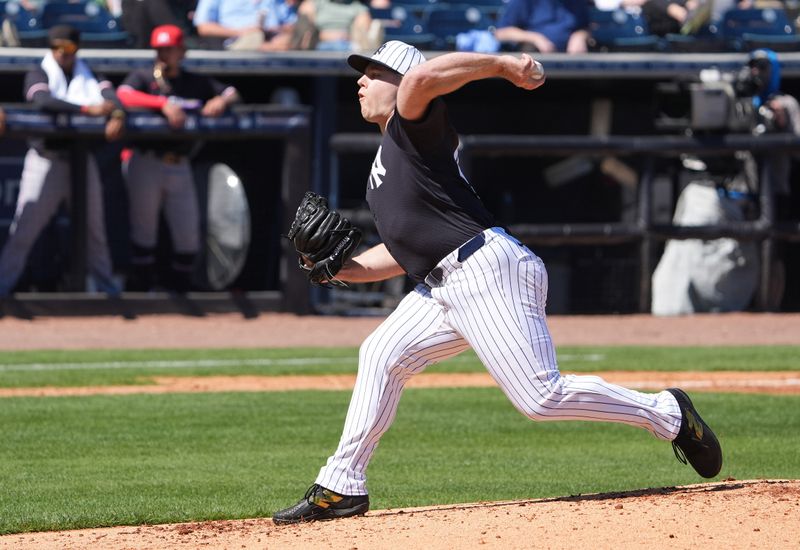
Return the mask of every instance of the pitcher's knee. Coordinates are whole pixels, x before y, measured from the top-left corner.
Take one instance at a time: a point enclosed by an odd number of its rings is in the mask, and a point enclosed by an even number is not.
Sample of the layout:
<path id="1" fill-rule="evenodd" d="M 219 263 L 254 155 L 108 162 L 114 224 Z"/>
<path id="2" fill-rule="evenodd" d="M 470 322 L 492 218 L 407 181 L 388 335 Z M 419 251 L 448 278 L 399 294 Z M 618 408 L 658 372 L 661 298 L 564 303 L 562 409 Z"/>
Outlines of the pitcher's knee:
<path id="1" fill-rule="evenodd" d="M 546 384 L 541 385 L 536 391 L 529 392 L 525 397 L 517 399 L 512 399 L 515 406 L 523 415 L 534 421 L 546 421 L 558 419 L 561 415 L 560 409 L 563 404 L 559 394 L 556 390 L 560 385 L 560 377 L 556 376 Z"/>
<path id="2" fill-rule="evenodd" d="M 404 352 L 398 355 L 393 353 L 387 353 L 385 344 L 378 339 L 373 340 L 370 336 L 361 346 L 359 350 L 359 369 L 368 368 L 373 372 L 382 372 L 392 378 L 409 376 L 415 372 L 424 368 L 427 363 L 421 358 L 419 358 L 412 354 Z"/>

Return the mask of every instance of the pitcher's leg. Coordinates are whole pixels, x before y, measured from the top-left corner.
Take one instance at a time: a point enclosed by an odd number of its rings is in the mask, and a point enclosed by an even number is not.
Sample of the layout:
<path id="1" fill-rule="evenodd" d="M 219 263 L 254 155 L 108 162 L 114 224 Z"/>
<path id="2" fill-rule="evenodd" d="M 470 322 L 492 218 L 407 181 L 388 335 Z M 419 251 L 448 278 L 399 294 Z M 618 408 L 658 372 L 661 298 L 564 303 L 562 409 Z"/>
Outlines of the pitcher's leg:
<path id="1" fill-rule="evenodd" d="M 339 446 L 318 475 L 316 483 L 338 493 L 348 495 L 367 495 L 365 470 L 380 438 L 388 429 L 394 419 L 401 393 L 405 383 L 411 376 L 425 369 L 428 365 L 456 355 L 468 347 L 462 338 L 444 323 L 444 311 L 431 297 L 426 288 L 419 287 L 404 298 L 398 307 L 361 346 L 359 356 L 359 370 Z"/>
<path id="2" fill-rule="evenodd" d="M 667 392 L 649 394 L 633 391 L 607 382 L 596 376 L 560 376 L 554 348 L 546 322 L 545 305 L 547 290 L 547 275 L 543 263 L 532 253 L 508 237 L 493 240 L 467 260 L 459 271 L 454 272 L 443 287 L 433 292 L 440 292 L 450 307 L 448 314 L 452 325 L 465 337 L 510 400 L 524 415 L 536 420 L 584 420 L 617 422 L 645 428 L 660 439 L 671 440 L 678 434 L 682 414 L 674 397 Z"/>

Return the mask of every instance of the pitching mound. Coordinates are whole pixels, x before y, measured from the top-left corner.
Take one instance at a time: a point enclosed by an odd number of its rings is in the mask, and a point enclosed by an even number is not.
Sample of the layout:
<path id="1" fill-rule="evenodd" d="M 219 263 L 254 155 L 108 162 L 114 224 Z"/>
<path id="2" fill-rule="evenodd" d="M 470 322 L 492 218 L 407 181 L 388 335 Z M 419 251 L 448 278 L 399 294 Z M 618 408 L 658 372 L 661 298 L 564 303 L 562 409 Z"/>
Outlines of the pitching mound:
<path id="1" fill-rule="evenodd" d="M 449 550 L 453 548 L 551 549 L 648 547 L 655 548 L 796 548 L 800 542 L 800 481 L 780 480 L 739 481 L 727 480 L 719 483 L 652 489 L 622 493 L 594 494 L 548 499 L 373 511 L 362 517 L 301 525 L 277 526 L 268 519 L 191 523 L 175 525 L 130 527 L 16 535 L 0 537 L 0 546 L 19 549 L 104 548 L 108 549 L 247 548 L 305 549 L 318 547 L 351 549 L 378 548 L 420 548 Z"/>

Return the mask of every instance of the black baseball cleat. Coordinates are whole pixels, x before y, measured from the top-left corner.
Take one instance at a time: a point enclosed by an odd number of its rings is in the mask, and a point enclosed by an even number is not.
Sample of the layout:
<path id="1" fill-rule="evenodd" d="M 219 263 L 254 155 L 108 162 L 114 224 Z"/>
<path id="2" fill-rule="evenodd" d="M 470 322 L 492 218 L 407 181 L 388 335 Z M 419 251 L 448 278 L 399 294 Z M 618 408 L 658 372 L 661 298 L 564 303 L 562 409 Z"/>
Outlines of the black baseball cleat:
<path id="1" fill-rule="evenodd" d="M 675 397 L 680 407 L 682 415 L 682 420 L 679 434 L 672 443 L 675 454 L 679 461 L 691 464 L 698 474 L 706 478 L 713 478 L 720 472 L 722 464 L 722 453 L 720 445 L 714 433 L 702 419 L 696 410 L 687 394 L 681 390 L 674 387 L 666 390 Z"/>
<path id="2" fill-rule="evenodd" d="M 273 522 L 277 524 L 286 524 L 324 520 L 354 516 L 366 513 L 369 508 L 369 499 L 368 495 L 351 496 L 341 495 L 314 483 L 308 490 L 302 500 L 293 506 L 276 512 L 273 516 Z"/>

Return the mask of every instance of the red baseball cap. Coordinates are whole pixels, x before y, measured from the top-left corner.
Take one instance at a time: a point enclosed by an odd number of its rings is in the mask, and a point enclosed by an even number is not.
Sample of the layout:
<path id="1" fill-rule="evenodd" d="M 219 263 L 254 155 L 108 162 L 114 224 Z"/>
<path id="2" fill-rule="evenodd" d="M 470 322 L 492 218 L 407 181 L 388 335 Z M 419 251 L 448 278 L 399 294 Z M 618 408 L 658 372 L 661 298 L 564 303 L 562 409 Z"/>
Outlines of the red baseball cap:
<path id="1" fill-rule="evenodd" d="M 160 25 L 152 30 L 150 44 L 152 48 L 173 47 L 183 47 L 183 33 L 181 29 L 174 25 Z"/>

